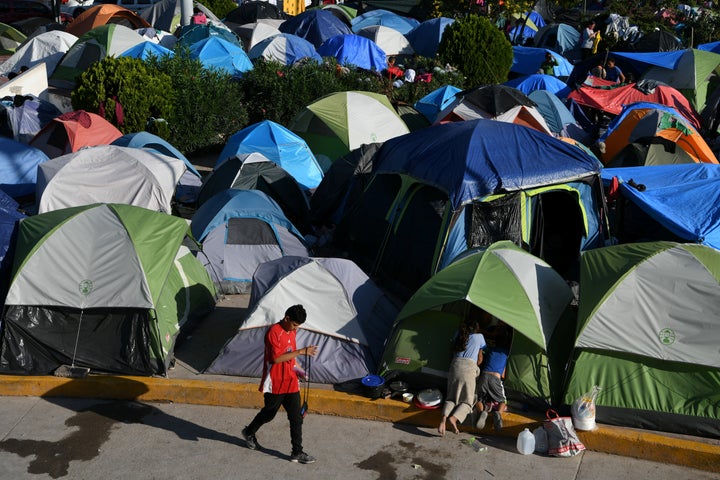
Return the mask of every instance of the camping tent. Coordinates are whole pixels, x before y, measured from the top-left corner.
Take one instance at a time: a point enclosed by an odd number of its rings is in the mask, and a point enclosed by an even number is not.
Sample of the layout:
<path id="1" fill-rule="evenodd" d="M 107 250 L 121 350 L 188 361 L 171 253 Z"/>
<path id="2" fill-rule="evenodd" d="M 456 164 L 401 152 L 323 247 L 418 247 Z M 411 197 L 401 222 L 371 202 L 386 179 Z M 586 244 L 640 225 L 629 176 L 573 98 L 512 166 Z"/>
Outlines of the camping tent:
<path id="1" fill-rule="evenodd" d="M 529 128 L 508 123 L 485 120 L 472 120 L 432 126 L 385 142 L 374 158 L 373 179 L 352 209 L 347 210 L 337 227 L 334 239 L 337 246 L 346 250 L 352 259 L 376 278 L 386 280 L 388 286 L 407 296 L 466 249 L 484 246 L 505 239 L 513 241 L 547 262 L 561 274 L 570 276 L 580 251 L 604 244 L 601 226 L 602 195 L 599 174 L 601 165 L 597 159 L 574 146 Z"/>
<path id="2" fill-rule="evenodd" d="M 120 25 L 132 30 L 152 26 L 147 21 L 128 9 L 118 5 L 109 3 L 92 6 L 83 12 L 68 25 L 66 31 L 79 38 L 97 27 L 113 24 Z"/>
<path id="3" fill-rule="evenodd" d="M 461 92 L 461 89 L 451 85 L 445 85 L 434 90 L 418 100 L 415 104 L 415 108 L 426 116 L 427 119 L 431 122 L 435 121 L 440 111 L 446 108 L 449 104 L 453 102 L 457 93 Z"/>
<path id="4" fill-rule="evenodd" d="M 61 111 L 50 101 L 26 94 L 27 95 L 18 95 L 0 100 L 0 135 L 7 136 L 23 143 L 28 144 L 35 136 L 43 128 L 53 119 L 61 115 Z"/>
<path id="5" fill-rule="evenodd" d="M 356 31 L 357 35 L 365 37 L 371 40 L 384 52 L 388 55 L 401 55 L 410 56 L 415 53 L 408 39 L 400 32 L 392 28 L 380 25 L 370 25 Z"/>
<path id="6" fill-rule="evenodd" d="M 116 127 L 99 115 L 81 110 L 64 113 L 53 119 L 41 130 L 34 137 L 28 144 L 41 150 L 51 158 L 57 157 L 68 153 L 75 152 L 85 147 L 100 145 L 108 145 L 123 135 Z"/>
<path id="7" fill-rule="evenodd" d="M 77 37 L 64 31 L 54 30 L 30 38 L 22 45 L 6 60 L 0 64 L 0 75 L 6 75 L 11 72 L 17 72 L 22 65 L 30 68 L 40 63 L 45 63 L 48 74 L 52 73 L 62 57 L 71 47 L 77 41 Z"/>
<path id="8" fill-rule="evenodd" d="M 26 35 L 12 26 L 4 23 L 0 23 L 0 55 L 11 55 L 16 52 L 17 48 L 21 46 L 26 41 L 27 37 Z"/>
<path id="9" fill-rule="evenodd" d="M 293 132 L 278 123 L 269 120 L 265 120 L 246 127 L 232 135 L 227 141 L 216 162 L 216 167 L 220 166 L 226 160 L 241 154 L 260 153 L 267 159 L 276 163 L 292 176 L 305 190 L 317 187 L 323 176 L 322 169 L 305 141 Z"/>
<path id="10" fill-rule="evenodd" d="M 547 24 L 539 29 L 534 38 L 534 46 L 537 48 L 549 49 L 560 54 L 572 63 L 576 61 L 580 58 L 580 32 L 571 25 L 564 23 L 559 23 L 555 24 Z"/>
<path id="11" fill-rule="evenodd" d="M 408 33 L 414 28 L 421 24 L 419 21 L 413 18 L 399 15 L 396 13 L 382 9 L 373 9 L 358 15 L 351 20 L 352 30 L 356 34 L 362 29 L 369 26 L 375 26 L 379 25 L 391 28 L 399 32 L 404 35 Z"/>
<path id="12" fill-rule="evenodd" d="M 309 218 L 309 206 L 308 199 L 304 191 L 295 179 L 278 164 L 270 160 L 261 153 L 240 153 L 215 166 L 213 170 L 205 179 L 198 195 L 198 204 L 202 205 L 212 197 L 223 190 L 230 189 L 260 190 L 275 200 L 282 209 L 286 217 L 303 233 L 309 233 L 310 229 Z"/>
<path id="13" fill-rule="evenodd" d="M 190 228 L 184 219 L 130 205 L 98 204 L 59 210 L 26 218 L 20 224 L 11 282 L 5 305 L 0 353 L 0 368 L 4 373 L 47 375 L 63 364 L 86 367 L 94 371 L 138 375 L 166 374 L 172 358 L 176 338 L 179 332 L 213 308 L 215 303 L 214 288 L 204 268 L 182 243 Z"/>
<path id="14" fill-rule="evenodd" d="M 27 216 L 19 210 L 19 204 L 8 195 L 4 191 L 0 189 L 0 298 L 4 299 L 8 289 L 16 239 L 19 221 Z"/>
<path id="15" fill-rule="evenodd" d="M 177 186 L 175 196 L 178 201 L 182 203 L 194 203 L 197 199 L 202 182 L 202 176 L 188 158 L 171 144 L 162 138 L 154 134 L 145 131 L 126 134 L 112 142 L 113 145 L 136 148 L 142 148 L 154 150 L 161 154 L 179 159 L 185 164 L 187 170 L 183 174 Z"/>
<path id="16" fill-rule="evenodd" d="M 521 46 L 513 46 L 513 61 L 510 71 L 522 75 L 529 75 L 537 73 L 540 69 L 540 66 L 543 62 L 547 53 L 550 53 L 558 63 L 554 68 L 555 77 L 567 77 L 571 74 L 573 67 L 572 63 L 560 54 L 550 49 Z"/>
<path id="17" fill-rule="evenodd" d="M 39 213 L 70 207 L 98 203 L 119 203 L 133 205 L 170 214 L 172 210 L 171 203 L 175 188 L 186 169 L 185 164 L 180 160 L 153 151 L 112 145 L 105 145 L 88 148 L 53 159 L 38 166 L 38 172 L 36 192 Z"/>
<path id="18" fill-rule="evenodd" d="M 524 401 L 533 400 L 546 408 L 558 400 L 569 348 L 562 348 L 572 342 L 572 316 L 566 310 L 573 298 L 572 291 L 563 278 L 546 263 L 508 241 L 499 241 L 486 248 L 469 252 L 429 279 L 408 301 L 398 315 L 384 352 L 381 368 L 381 373 L 400 372 L 415 384 L 445 386 L 451 357 L 452 338 L 471 304 L 480 308 L 511 327 L 514 331 L 504 384 L 508 395 Z"/>
<path id="19" fill-rule="evenodd" d="M 416 53 L 422 56 L 430 58 L 434 58 L 446 27 L 454 22 L 454 19 L 445 17 L 438 17 L 426 20 L 421 23 L 405 34 Z"/>
<path id="20" fill-rule="evenodd" d="M 133 46 L 143 42 L 144 38 L 129 27 L 118 24 L 108 24 L 94 28 L 81 36 L 77 40 L 62 58 L 50 77 L 50 82 L 52 86 L 69 89 L 74 89 L 76 78 L 94 63 L 100 61 L 108 56 L 117 56 Z"/>
<path id="21" fill-rule="evenodd" d="M 643 139 L 658 137 L 668 140 L 678 148 L 684 150 L 695 162 L 712 163 L 719 163 L 710 148 L 702 137 L 689 121 L 673 108 L 665 105 L 649 102 L 639 102 L 624 105 L 620 114 L 614 118 L 598 141 L 605 143 L 605 151 L 600 159 L 607 165 L 628 144 Z"/>
<path id="22" fill-rule="evenodd" d="M 567 84 L 563 82 L 554 76 L 540 73 L 535 73 L 528 75 L 515 78 L 504 83 L 504 85 L 516 88 L 526 95 L 530 95 L 533 91 L 542 90 L 551 92 L 559 98 L 564 98 L 570 93 L 570 89 Z"/>
<path id="23" fill-rule="evenodd" d="M 313 60 L 318 63 L 322 63 L 322 59 L 312 44 L 306 40 L 293 34 L 286 34 L 280 33 L 259 41 L 248 51 L 248 55 L 251 61 L 261 57 L 267 60 L 272 60 L 277 61 L 285 65 L 291 65 L 301 60 Z"/>
<path id="24" fill-rule="evenodd" d="M 281 34 L 280 30 L 274 26 L 263 22 L 251 22 L 253 23 L 242 24 L 235 26 L 231 26 L 232 30 L 242 41 L 244 49 L 248 52 L 259 42 L 275 35 Z M 256 3 L 263 3 L 269 5 L 267 2 L 254 2 Z M 244 2 L 244 4 L 253 3 L 253 2 Z"/>
<path id="25" fill-rule="evenodd" d="M 37 176 L 37 171 L 38 165 L 49 160 L 48 156 L 42 151 L 36 148 L 5 137 L 0 137 L 0 190 L 13 197 L 17 197 L 34 194 Z"/>
<path id="26" fill-rule="evenodd" d="M 716 207 L 720 201 L 720 164 L 690 164 L 641 166 L 637 167 L 605 168 L 602 172 L 603 181 L 608 186 L 613 182 L 613 178 L 617 179 L 619 196 L 615 207 L 613 235 L 623 243 L 627 243 L 656 240 L 667 240 L 703 244 L 720 250 L 720 221 Z"/>
<path id="27" fill-rule="evenodd" d="M 198 42 L 214 37 L 220 38 L 237 46 L 242 46 L 241 42 L 237 36 L 232 31 L 213 24 L 192 24 L 181 27 L 176 34 L 178 38 L 178 44 L 189 47 Z"/>
<path id="28" fill-rule="evenodd" d="M 348 91 L 328 94 L 314 101 L 299 112 L 291 121 L 288 128 L 305 140 L 310 148 L 316 156 L 322 154 L 333 160 L 357 148 L 363 144 L 381 142 L 408 133 L 409 129 L 398 115 L 385 95 L 362 91 Z"/>
<path id="29" fill-rule="evenodd" d="M 536 103 L 536 108 L 545 120 L 548 127 L 552 133 L 561 136 L 573 138 L 579 141 L 589 143 L 592 138 L 591 134 L 582 128 L 570 111 L 558 97 L 557 95 L 545 90 L 536 90 L 527 95 L 531 100 Z"/>
<path id="30" fill-rule="evenodd" d="M 386 53 L 374 41 L 369 38 L 355 34 L 341 34 L 326 39 L 317 49 L 318 54 L 323 57 L 334 57 L 339 65 L 353 65 L 360 68 L 380 72 L 387 68 Z"/>
<path id="31" fill-rule="evenodd" d="M 717 298 L 720 293 L 720 252 L 707 246 L 667 242 L 650 242 L 611 246 L 586 252 L 582 256 L 577 336 L 563 403 L 569 404 L 596 384 L 602 389 L 596 399 L 596 417 L 598 422 L 648 429 L 714 437 L 720 437 L 720 363 L 718 356 L 720 310 Z"/>
<path id="32" fill-rule="evenodd" d="M 279 30 L 283 33 L 288 33 L 296 35 L 307 40 L 317 48 L 326 40 L 336 35 L 352 34 L 352 30 L 346 24 L 331 13 L 321 9 L 319 10 L 308 10 L 286 20 L 279 26 Z"/>
<path id="33" fill-rule="evenodd" d="M 192 44 L 189 49 L 190 53 L 190 58 L 197 59 L 201 62 L 204 68 L 209 69 L 214 68 L 222 71 L 232 76 L 237 77 L 252 69 L 253 65 L 247 54 L 239 44 L 228 41 L 217 36 L 210 36 L 210 37 L 200 40 Z"/>
<path id="34" fill-rule="evenodd" d="M 303 237 L 285 216 L 278 204 L 263 192 L 256 190 L 241 190 L 229 189 L 215 195 L 202 205 L 193 216 L 191 226 L 193 235 L 202 245 L 202 253 L 200 257 L 219 291 L 226 293 L 249 293 L 253 274 L 261 263 L 288 255 L 309 256 Z"/>
<path id="35" fill-rule="evenodd" d="M 260 377 L 262 370 L 264 345 L 263 338 L 268 327 L 280 320 L 289 305 L 302 304 L 308 313 L 308 318 L 297 330 L 298 345 L 318 345 L 318 354 L 312 359 L 310 374 L 312 382 L 333 384 L 359 378 L 376 371 L 382 348 L 397 311 L 396 307 L 380 289 L 351 261 L 337 258 L 286 257 L 261 264 L 253 276 L 253 290 L 248 308 L 249 314 L 233 338 L 229 340 L 205 373 Z"/>
<path id="36" fill-rule="evenodd" d="M 170 49 L 160 45 L 158 42 L 146 41 L 133 46 L 118 55 L 120 57 L 128 57 L 137 58 L 142 60 L 146 60 L 150 57 L 161 58 L 167 55 L 172 57 L 175 53 Z"/>

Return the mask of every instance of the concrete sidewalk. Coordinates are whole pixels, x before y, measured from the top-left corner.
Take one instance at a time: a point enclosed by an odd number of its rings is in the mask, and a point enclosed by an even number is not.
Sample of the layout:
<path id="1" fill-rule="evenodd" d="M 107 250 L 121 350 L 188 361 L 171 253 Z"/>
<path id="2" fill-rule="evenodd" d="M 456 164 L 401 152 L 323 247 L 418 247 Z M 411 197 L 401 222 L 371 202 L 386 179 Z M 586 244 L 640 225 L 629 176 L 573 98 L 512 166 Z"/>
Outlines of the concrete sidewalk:
<path id="1" fill-rule="evenodd" d="M 257 409 L 262 405 L 262 396 L 258 391 L 258 379 L 207 375 L 201 373 L 236 330 L 243 318 L 248 299 L 246 295 L 222 298 L 215 311 L 176 350 L 177 364 L 168 378 L 95 375 L 82 379 L 74 379 L 49 376 L 0 376 L 0 396 L 67 397 L 130 400 L 146 402 L 164 402 Z M 720 473 L 720 442 L 712 439 L 668 435 L 660 433 L 603 425 L 594 431 L 578 433 L 587 450 L 672 464 Z M 369 399 L 360 393 L 336 391 L 330 385 L 313 385 L 310 392 L 309 405 L 313 413 L 428 427 L 438 426 L 441 417 L 439 410 L 425 410 L 396 399 Z M 542 419 L 509 412 L 504 415 L 504 428 L 499 435 L 514 437 L 525 427 L 532 429 L 542 424 Z M 490 424 L 481 434 L 495 435 Z M 475 428 L 461 427 L 465 431 L 476 432 Z"/>

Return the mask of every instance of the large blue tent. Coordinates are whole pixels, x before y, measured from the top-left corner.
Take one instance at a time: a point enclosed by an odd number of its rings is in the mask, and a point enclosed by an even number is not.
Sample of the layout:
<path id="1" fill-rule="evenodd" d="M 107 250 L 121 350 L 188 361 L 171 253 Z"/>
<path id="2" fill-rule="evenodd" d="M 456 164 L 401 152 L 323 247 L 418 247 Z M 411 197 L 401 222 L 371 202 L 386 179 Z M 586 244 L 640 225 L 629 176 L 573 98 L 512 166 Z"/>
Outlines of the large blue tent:
<path id="1" fill-rule="evenodd" d="M 351 34 L 335 35 L 327 40 L 317 49 L 318 54 L 324 57 L 334 57 L 339 65 L 353 65 L 368 70 L 382 71 L 387 68 L 386 54 L 377 44 L 368 38 L 359 35 Z"/>
<path id="2" fill-rule="evenodd" d="M 409 32 L 405 34 L 416 53 L 422 56 L 430 58 L 434 58 L 446 27 L 456 20 L 445 17 L 439 17 L 427 20 L 418 25 Z"/>
<path id="3" fill-rule="evenodd" d="M 48 156 L 42 151 L 36 148 L 5 137 L 0 137 L 0 189 L 12 197 L 19 197 L 34 194 L 37 180 L 37 168 L 39 164 L 49 160 Z"/>
<path id="4" fill-rule="evenodd" d="M 561 54 L 546 48 L 539 48 L 520 46 L 513 46 L 513 62 L 511 66 L 511 72 L 525 75 L 536 74 L 539 70 L 541 65 L 545 59 L 546 54 L 550 53 L 558 63 L 554 68 L 556 77 L 566 77 L 570 75 L 573 69 L 573 65 L 564 57 Z"/>
<path id="5" fill-rule="evenodd" d="M 515 78 L 504 83 L 504 84 L 518 89 L 527 95 L 537 90 L 544 90 L 552 92 L 559 98 L 565 98 L 569 94 L 571 90 L 566 83 L 551 75 L 536 73 L 529 75 Z"/>
<path id="6" fill-rule="evenodd" d="M 149 41 L 145 41 L 127 49 L 118 56 L 123 57 L 130 57 L 145 60 L 152 56 L 155 57 L 160 58 L 166 55 L 173 57 L 174 53 L 173 51 L 155 42 Z"/>
<path id="7" fill-rule="evenodd" d="M 357 16 L 351 20 L 352 31 L 356 33 L 363 28 L 368 26 L 379 25 L 388 27 L 398 31 L 403 34 L 407 34 L 414 28 L 421 24 L 419 21 L 413 18 L 402 16 L 384 9 L 374 9 Z"/>
<path id="8" fill-rule="evenodd" d="M 285 33 L 281 33 L 262 40 L 256 44 L 249 50 L 248 55 L 251 60 L 262 57 L 268 60 L 275 60 L 285 65 L 291 65 L 300 60 L 304 59 L 313 60 L 320 64 L 323 61 L 319 54 L 318 54 L 314 45 L 306 40 L 293 34 Z"/>
<path id="9" fill-rule="evenodd" d="M 226 72 L 233 76 L 240 76 L 245 72 L 253 69 L 253 64 L 242 47 L 221 38 L 213 36 L 206 38 L 195 43 L 190 46 L 190 57 L 199 59 L 204 68 L 215 68 Z"/>

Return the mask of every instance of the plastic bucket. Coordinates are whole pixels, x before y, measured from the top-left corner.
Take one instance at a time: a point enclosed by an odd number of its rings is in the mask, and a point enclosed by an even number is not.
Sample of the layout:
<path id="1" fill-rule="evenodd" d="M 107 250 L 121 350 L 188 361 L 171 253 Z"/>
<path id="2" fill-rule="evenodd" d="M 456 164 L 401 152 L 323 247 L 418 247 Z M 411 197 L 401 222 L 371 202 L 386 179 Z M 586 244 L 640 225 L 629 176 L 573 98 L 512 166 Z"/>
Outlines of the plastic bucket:
<path id="1" fill-rule="evenodd" d="M 376 375 L 368 375 L 362 378 L 361 382 L 365 388 L 366 394 L 372 398 L 379 398 L 382 394 L 385 384 L 385 380 L 382 376 Z"/>

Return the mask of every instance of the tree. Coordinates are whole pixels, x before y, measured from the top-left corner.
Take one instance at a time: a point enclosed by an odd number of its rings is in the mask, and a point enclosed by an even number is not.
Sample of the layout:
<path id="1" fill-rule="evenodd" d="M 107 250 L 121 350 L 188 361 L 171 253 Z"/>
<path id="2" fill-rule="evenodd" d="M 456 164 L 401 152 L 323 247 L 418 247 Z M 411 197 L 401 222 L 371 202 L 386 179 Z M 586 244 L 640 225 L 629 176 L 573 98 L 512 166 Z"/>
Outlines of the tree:
<path id="1" fill-rule="evenodd" d="M 491 23 L 487 18 L 474 15 L 470 15 L 447 26 L 438 49 L 438 54 L 441 61 L 457 68 L 465 77 L 466 86 L 471 87 L 491 83 L 501 83 L 506 81 L 513 61 L 513 52 L 512 47 L 506 36 Z"/>

